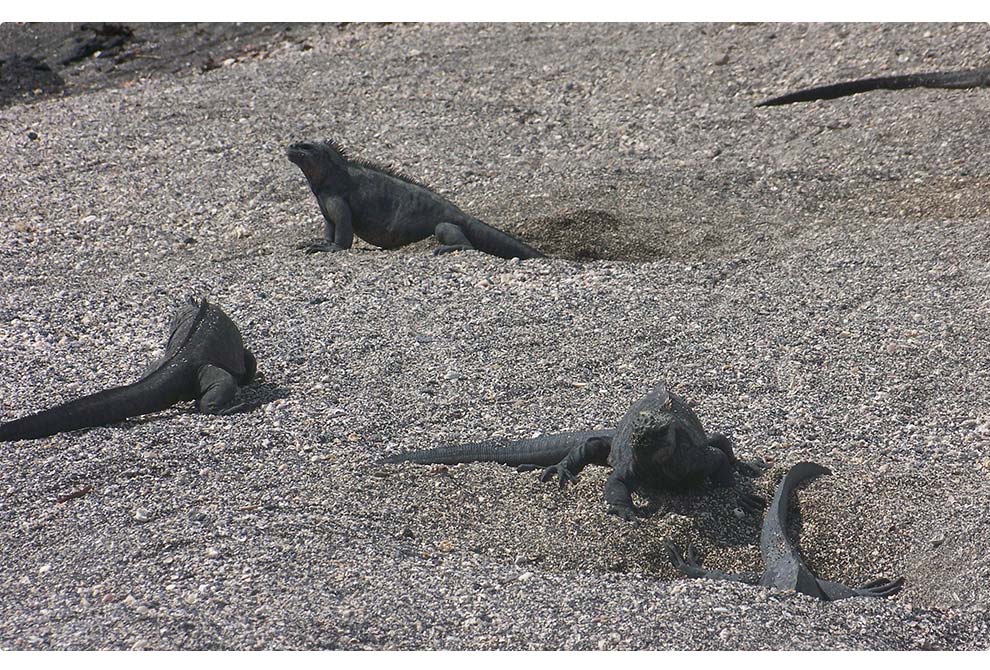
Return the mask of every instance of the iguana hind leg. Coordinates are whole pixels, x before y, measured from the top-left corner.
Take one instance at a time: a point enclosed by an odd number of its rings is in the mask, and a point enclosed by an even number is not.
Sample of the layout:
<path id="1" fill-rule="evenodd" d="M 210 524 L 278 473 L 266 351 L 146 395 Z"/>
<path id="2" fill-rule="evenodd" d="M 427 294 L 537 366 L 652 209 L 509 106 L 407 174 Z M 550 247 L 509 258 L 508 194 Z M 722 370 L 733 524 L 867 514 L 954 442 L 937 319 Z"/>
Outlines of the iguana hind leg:
<path id="1" fill-rule="evenodd" d="M 476 250 L 459 226 L 448 222 L 444 222 L 437 225 L 433 234 L 442 245 L 434 249 L 433 254 L 438 255 L 455 251 L 459 251 Z"/>
<path id="2" fill-rule="evenodd" d="M 879 578 L 871 581 L 853 590 L 856 596 L 867 597 L 888 597 L 895 594 L 900 591 L 904 583 L 904 578 L 900 577 L 894 580 L 889 580 L 885 578 Z"/>
<path id="3" fill-rule="evenodd" d="M 231 402 L 236 395 L 238 387 L 237 379 L 227 371 L 215 366 L 207 364 L 200 368 L 198 374 L 198 381 L 199 397 L 196 405 L 202 413 L 211 414 L 228 414 L 237 410 L 240 406 L 231 406 Z"/>
<path id="4" fill-rule="evenodd" d="M 734 575 L 719 571 L 702 568 L 699 562 L 693 545 L 688 545 L 686 553 L 683 557 L 675 543 L 668 539 L 664 544 L 672 565 L 679 571 L 689 577 L 743 582 L 751 584 L 758 583 L 759 576 L 745 573 Z"/>
<path id="5" fill-rule="evenodd" d="M 817 584 L 824 600 L 831 601 L 853 597 L 862 597 L 885 598 L 894 595 L 900 591 L 905 579 L 901 577 L 894 580 L 883 578 L 875 579 L 857 588 L 852 588 L 840 583 L 816 578 Z"/>

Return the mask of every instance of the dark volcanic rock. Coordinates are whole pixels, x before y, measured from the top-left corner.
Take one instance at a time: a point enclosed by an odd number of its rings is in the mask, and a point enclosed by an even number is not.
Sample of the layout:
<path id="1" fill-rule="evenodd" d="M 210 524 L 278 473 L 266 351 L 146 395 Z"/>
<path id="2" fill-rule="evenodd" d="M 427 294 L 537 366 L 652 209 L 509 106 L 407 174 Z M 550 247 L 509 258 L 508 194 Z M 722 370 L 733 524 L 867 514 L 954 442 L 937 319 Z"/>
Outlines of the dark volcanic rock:
<path id="1" fill-rule="evenodd" d="M 115 55 L 135 34 L 130 27 L 120 24 L 83 24 L 63 49 L 60 55 L 59 62 L 64 66 L 84 59 L 97 54 L 103 57 Z"/>
<path id="2" fill-rule="evenodd" d="M 46 93 L 52 93 L 60 91 L 64 85 L 63 79 L 46 63 L 36 58 L 29 56 L 25 57 L 15 54 L 9 54 L 0 59 L 0 107 L 5 107 L 18 99 L 35 91 Z"/>

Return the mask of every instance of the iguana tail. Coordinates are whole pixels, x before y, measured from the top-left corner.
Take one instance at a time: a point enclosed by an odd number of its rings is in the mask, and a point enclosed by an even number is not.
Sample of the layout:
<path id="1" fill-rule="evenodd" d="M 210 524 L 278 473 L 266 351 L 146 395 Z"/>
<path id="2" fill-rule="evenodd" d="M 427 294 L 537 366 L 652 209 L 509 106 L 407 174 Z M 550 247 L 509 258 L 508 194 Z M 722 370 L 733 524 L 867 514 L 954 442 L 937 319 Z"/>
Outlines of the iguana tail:
<path id="1" fill-rule="evenodd" d="M 413 451 L 384 458 L 382 462 L 389 463 L 409 462 L 421 464 L 452 464 L 476 462 L 492 462 L 512 466 L 530 465 L 547 466 L 557 464 L 574 448 L 581 445 L 591 438 L 603 438 L 610 439 L 614 434 L 613 429 L 603 431 L 576 431 L 543 436 L 500 444 L 496 442 L 465 444 L 426 450 Z"/>
<path id="2" fill-rule="evenodd" d="M 776 489 L 775 495 L 766 516 L 761 533 L 761 552 L 765 560 L 764 585 L 782 588 L 791 588 L 810 595 L 817 595 L 819 590 L 816 578 L 802 562 L 799 553 L 787 537 L 787 514 L 790 495 L 799 484 L 808 479 L 823 474 L 831 474 L 831 470 L 812 462 L 799 462 L 790 468 Z"/>
<path id="3" fill-rule="evenodd" d="M 781 105 L 797 102 L 831 99 L 868 91 L 884 89 L 893 90 L 912 88 L 967 88 L 990 87 L 990 68 L 972 70 L 924 73 L 878 77 L 844 82 L 823 86 L 804 89 L 760 102 L 756 107 Z"/>
<path id="4" fill-rule="evenodd" d="M 767 531 L 769 524 L 765 524 L 764 535 L 768 532 L 776 535 L 779 529 L 786 529 L 788 505 L 790 495 L 796 487 L 806 480 L 824 474 L 831 474 L 830 470 L 814 462 L 799 462 L 790 468 L 778 486 L 770 508 L 767 515 L 768 518 L 772 517 L 777 528 Z M 787 536 L 783 534 L 785 541 Z"/>
<path id="5" fill-rule="evenodd" d="M 472 220 L 463 226 L 465 234 L 475 249 L 493 255 L 508 259 L 516 257 L 521 259 L 544 258 L 544 254 L 514 237 L 502 231 L 476 220 Z"/>
<path id="6" fill-rule="evenodd" d="M 40 438 L 62 432 L 114 423 L 127 418 L 164 410 L 189 395 L 190 382 L 179 369 L 156 372 L 132 384 L 113 388 L 82 397 L 43 411 L 0 425 L 0 441 L 9 441 Z"/>

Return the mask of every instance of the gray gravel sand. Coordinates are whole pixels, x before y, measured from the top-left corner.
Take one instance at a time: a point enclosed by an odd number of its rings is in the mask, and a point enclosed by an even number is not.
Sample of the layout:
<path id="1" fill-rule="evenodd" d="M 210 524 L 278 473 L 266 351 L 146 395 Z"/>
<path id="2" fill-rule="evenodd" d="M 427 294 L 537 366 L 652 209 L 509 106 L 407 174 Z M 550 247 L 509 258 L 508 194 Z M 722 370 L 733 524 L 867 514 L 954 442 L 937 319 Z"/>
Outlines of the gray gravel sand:
<path id="1" fill-rule="evenodd" d="M 208 296 L 232 316 L 257 356 L 262 379 L 242 394 L 258 409 L 232 417 L 198 416 L 187 403 L 150 418 L 0 447 L 0 648 L 320 649 L 986 649 L 990 644 L 990 187 L 990 90 L 874 92 L 829 102 L 754 110 L 754 102 L 796 88 L 854 76 L 985 66 L 987 26 L 975 25 L 460 25 L 312 26 L 293 29 L 293 38 L 211 70 L 167 72 L 0 111 L 0 421 L 135 378 L 162 347 L 171 311 L 188 292 Z M 731 492 L 709 488 L 640 498 L 656 512 L 636 528 L 605 515 L 602 469 L 590 468 L 565 491 L 499 465 L 375 465 L 383 454 L 467 441 L 609 426 L 659 378 L 690 400 L 707 428 L 728 433 L 743 457 L 763 457 L 772 467 L 754 486 L 767 495 L 788 465 L 811 458 L 834 470 L 799 491 L 794 530 L 808 563 L 822 577 L 849 583 L 904 574 L 906 587 L 895 599 L 821 603 L 805 596 L 731 583 L 681 579 L 665 560 L 663 539 L 695 543 L 706 565 L 727 571 L 760 570 L 758 517 L 737 517 Z M 328 137 L 341 139 L 357 156 L 397 164 L 482 219 L 518 235 L 555 258 L 520 263 L 470 252 L 434 257 L 428 242 L 388 253 L 360 242 L 349 252 L 307 256 L 294 246 L 321 233 L 321 217 L 302 175 L 283 155 L 287 143 Z"/>

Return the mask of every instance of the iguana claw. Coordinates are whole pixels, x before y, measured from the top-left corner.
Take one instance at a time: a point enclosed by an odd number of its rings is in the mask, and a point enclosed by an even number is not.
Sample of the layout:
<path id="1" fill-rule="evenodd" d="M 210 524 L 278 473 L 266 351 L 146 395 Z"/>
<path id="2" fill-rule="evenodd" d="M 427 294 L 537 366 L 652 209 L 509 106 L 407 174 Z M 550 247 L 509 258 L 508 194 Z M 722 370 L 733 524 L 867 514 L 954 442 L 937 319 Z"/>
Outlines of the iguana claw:
<path id="1" fill-rule="evenodd" d="M 879 578 L 871 581 L 853 590 L 857 596 L 868 597 L 877 597 L 879 598 L 892 596 L 901 590 L 904 582 L 904 578 L 900 577 L 893 581 L 883 578 Z"/>
<path id="2" fill-rule="evenodd" d="M 433 249 L 433 255 L 440 255 L 457 251 L 475 251 L 473 247 L 466 245 L 442 245 Z"/>
<path id="3" fill-rule="evenodd" d="M 323 241 L 315 243 L 303 244 L 300 248 L 304 249 L 306 254 L 311 254 L 321 252 L 335 252 L 344 250 L 344 248 L 332 242 Z"/>
<path id="4" fill-rule="evenodd" d="M 687 575 L 693 577 L 704 577 L 708 573 L 699 565 L 697 554 L 693 545 L 689 544 L 686 550 L 686 555 L 682 556 L 678 548 L 669 538 L 664 544 L 669 558 L 674 568 Z"/>
<path id="5" fill-rule="evenodd" d="M 243 402 L 234 404 L 224 408 L 215 413 L 220 416 L 227 416 L 243 412 L 249 407 L 249 403 Z"/>
<path id="6" fill-rule="evenodd" d="M 558 477 L 558 481 L 560 488 L 565 488 L 567 484 L 576 481 L 576 476 L 568 470 L 565 466 L 559 464 L 546 467 L 540 477 L 541 482 L 546 483 L 556 475 Z"/>
<path id="7" fill-rule="evenodd" d="M 755 460 L 743 461 L 742 460 L 738 461 L 734 464 L 736 470 L 744 476 L 751 477 L 760 477 L 769 467 L 760 459 Z"/>
<path id="8" fill-rule="evenodd" d="M 617 516 L 623 520 L 634 524 L 639 524 L 639 518 L 636 516 L 634 508 L 624 505 L 619 505 L 613 504 L 609 506 L 608 513 L 612 515 Z"/>
<path id="9" fill-rule="evenodd" d="M 753 513 L 760 511 L 766 506 L 766 501 L 765 497 L 757 494 L 740 493 L 738 499 L 739 506 L 744 512 Z"/>

